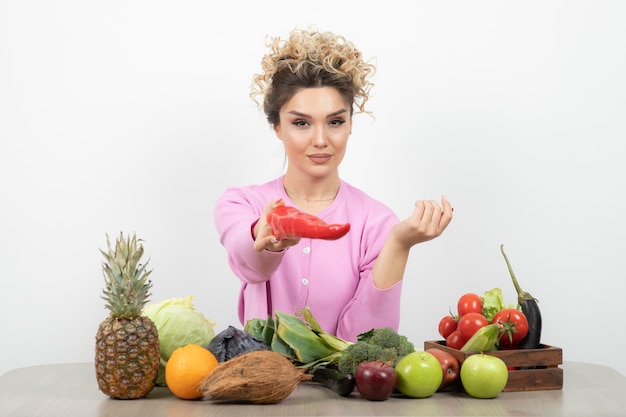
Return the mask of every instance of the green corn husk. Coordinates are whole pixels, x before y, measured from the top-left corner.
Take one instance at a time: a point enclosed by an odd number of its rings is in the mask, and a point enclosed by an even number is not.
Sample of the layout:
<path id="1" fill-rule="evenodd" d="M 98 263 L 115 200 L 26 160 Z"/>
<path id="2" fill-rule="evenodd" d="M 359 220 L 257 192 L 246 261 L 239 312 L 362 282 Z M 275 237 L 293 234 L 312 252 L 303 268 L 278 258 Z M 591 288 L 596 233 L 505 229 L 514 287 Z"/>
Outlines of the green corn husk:
<path id="1" fill-rule="evenodd" d="M 301 320 L 297 317 L 279 312 L 276 312 L 276 319 L 278 322 L 275 332 L 286 344 L 294 350 L 297 360 L 302 363 L 306 363 L 314 361 L 327 356 L 333 353 L 333 349 L 327 345 L 325 341 L 319 337 Z"/>
<path id="2" fill-rule="evenodd" d="M 308 307 L 305 307 L 303 314 L 303 317 L 304 321 L 312 331 L 318 334 L 323 333 L 325 333 L 324 332 L 320 325 L 317 321 Z"/>
<path id="3" fill-rule="evenodd" d="M 323 330 L 307 306 L 302 319 L 288 313 L 276 312 L 274 318 L 270 317 L 266 320 L 258 319 L 251 319 L 245 325 L 244 330 L 253 336 L 268 343 L 272 350 L 283 354 L 296 363 L 299 367 L 313 369 L 319 366 L 337 362 L 342 351 L 351 343 L 323 331 Z"/>
<path id="4" fill-rule="evenodd" d="M 268 316 L 268 317 L 262 330 L 262 331 L 261 335 L 263 339 L 261 340 L 268 340 L 270 344 L 273 339 L 275 332 L 275 325 L 274 321 L 271 316 Z"/>
<path id="5" fill-rule="evenodd" d="M 295 350 L 276 333 L 275 332 L 270 346 L 272 350 L 276 352 L 281 353 L 289 358 L 296 359 L 298 355 Z"/>
<path id="6" fill-rule="evenodd" d="M 500 333 L 500 329 L 498 324 L 494 323 L 483 327 L 476 332 L 465 344 L 460 350 L 464 352 L 487 352 L 497 350 L 496 345 L 499 339 Z"/>
<path id="7" fill-rule="evenodd" d="M 304 311 L 304 319 L 311 329 L 314 332 L 321 338 L 323 339 L 328 346 L 332 349 L 336 351 L 341 351 L 345 349 L 350 343 L 334 335 L 324 332 L 319 324 L 308 307 Z"/>

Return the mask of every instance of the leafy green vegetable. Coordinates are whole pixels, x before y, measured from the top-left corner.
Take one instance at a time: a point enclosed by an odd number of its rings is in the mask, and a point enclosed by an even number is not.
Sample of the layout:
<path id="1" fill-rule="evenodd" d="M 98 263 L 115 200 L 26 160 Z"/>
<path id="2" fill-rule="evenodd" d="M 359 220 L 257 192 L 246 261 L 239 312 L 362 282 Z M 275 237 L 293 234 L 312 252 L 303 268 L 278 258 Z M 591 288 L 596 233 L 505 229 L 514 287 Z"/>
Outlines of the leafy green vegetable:
<path id="1" fill-rule="evenodd" d="M 215 336 L 214 324 L 192 305 L 193 295 L 185 298 L 175 298 L 167 299 L 157 303 L 146 306 L 142 314 L 148 317 L 156 324 L 159 339 L 161 359 L 159 373 L 157 379 L 157 385 L 165 386 L 165 364 L 175 349 L 188 344 L 197 344 L 206 347 Z"/>
<path id="2" fill-rule="evenodd" d="M 359 364 L 363 362 L 374 361 L 380 361 L 388 363 L 394 367 L 400 359 L 415 350 L 413 343 L 409 341 L 407 337 L 399 334 L 388 326 L 384 328 L 376 328 L 361 334 L 357 338 L 357 342 L 349 346 L 342 351 L 337 363 L 338 368 L 341 372 L 354 374 Z"/>
<path id="3" fill-rule="evenodd" d="M 273 318 L 268 316 L 266 320 L 257 318 L 249 320 L 243 329 L 256 338 L 269 344 L 272 350 L 283 354 L 295 363 L 298 367 L 313 371 L 317 368 L 327 366 L 336 367 L 345 374 L 353 374 L 361 362 L 378 360 L 395 365 L 400 358 L 415 350 L 414 345 L 404 336 L 399 334 L 390 327 L 372 329 L 357 336 L 357 342 L 352 343 L 324 331 L 308 307 L 306 307 L 302 318 L 282 312 L 276 312 Z"/>
<path id="4" fill-rule="evenodd" d="M 494 289 L 485 292 L 483 298 L 483 314 L 487 319 L 491 323 L 495 314 L 506 307 L 503 297 L 501 288 L 492 288 Z"/>
<path id="5" fill-rule="evenodd" d="M 324 331 L 314 317 L 309 308 L 305 307 L 302 318 L 287 313 L 276 311 L 274 317 L 268 316 L 266 320 L 258 318 L 248 320 L 243 329 L 254 337 L 267 343 L 273 351 L 283 354 L 289 358 L 301 368 L 314 369 L 319 366 L 326 365 L 335 361 L 341 351 L 351 343 Z"/>

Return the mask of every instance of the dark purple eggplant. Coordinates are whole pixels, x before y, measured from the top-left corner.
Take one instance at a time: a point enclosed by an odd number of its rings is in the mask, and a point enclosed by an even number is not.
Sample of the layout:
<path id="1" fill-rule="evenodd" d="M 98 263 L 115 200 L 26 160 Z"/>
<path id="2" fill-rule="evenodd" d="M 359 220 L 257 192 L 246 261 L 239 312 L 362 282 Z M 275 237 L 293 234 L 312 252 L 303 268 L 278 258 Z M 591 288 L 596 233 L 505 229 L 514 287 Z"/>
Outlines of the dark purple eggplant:
<path id="1" fill-rule="evenodd" d="M 536 349 L 540 347 L 542 327 L 542 316 L 538 304 L 538 300 L 533 297 L 530 293 L 522 290 L 514 274 L 508 258 L 503 249 L 503 245 L 501 245 L 501 251 L 503 255 L 509 271 L 518 296 L 518 302 L 521 307 L 522 311 L 526 317 L 528 322 L 528 333 L 520 342 L 517 347 L 520 349 Z"/>
<path id="2" fill-rule="evenodd" d="M 315 382 L 320 383 L 341 396 L 349 396 L 353 391 L 355 387 L 355 382 L 354 377 L 351 373 L 346 374 L 341 372 L 337 369 L 332 367 L 326 367 L 322 366 L 317 368 L 313 372 L 312 381 Z"/>

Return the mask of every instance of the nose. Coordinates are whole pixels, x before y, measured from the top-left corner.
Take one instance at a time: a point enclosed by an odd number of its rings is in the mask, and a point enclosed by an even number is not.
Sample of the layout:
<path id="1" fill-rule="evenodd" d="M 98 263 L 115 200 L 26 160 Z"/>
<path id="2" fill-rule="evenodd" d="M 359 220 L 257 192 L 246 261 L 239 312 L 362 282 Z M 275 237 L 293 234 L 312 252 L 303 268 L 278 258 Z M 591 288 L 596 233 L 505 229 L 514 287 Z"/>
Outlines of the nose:
<path id="1" fill-rule="evenodd" d="M 312 145 L 317 148 L 323 148 L 327 146 L 328 144 L 327 134 L 324 128 L 323 128 L 318 127 L 313 130 Z"/>

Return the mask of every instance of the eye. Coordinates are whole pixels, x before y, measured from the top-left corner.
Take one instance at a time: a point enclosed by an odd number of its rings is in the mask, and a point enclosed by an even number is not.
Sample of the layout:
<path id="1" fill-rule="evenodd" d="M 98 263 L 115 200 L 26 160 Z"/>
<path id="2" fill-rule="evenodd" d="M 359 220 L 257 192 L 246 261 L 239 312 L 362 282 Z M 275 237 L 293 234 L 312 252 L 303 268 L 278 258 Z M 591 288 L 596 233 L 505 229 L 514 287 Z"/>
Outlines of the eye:
<path id="1" fill-rule="evenodd" d="M 308 123 L 304 120 L 300 119 L 292 122 L 293 125 L 296 126 L 303 127 L 308 125 Z"/>
<path id="2" fill-rule="evenodd" d="M 341 119 L 334 119 L 330 121 L 330 125 L 335 126 L 339 126 L 345 123 L 345 120 Z"/>

